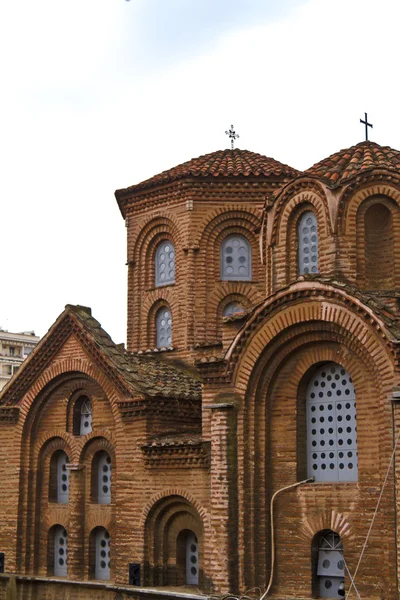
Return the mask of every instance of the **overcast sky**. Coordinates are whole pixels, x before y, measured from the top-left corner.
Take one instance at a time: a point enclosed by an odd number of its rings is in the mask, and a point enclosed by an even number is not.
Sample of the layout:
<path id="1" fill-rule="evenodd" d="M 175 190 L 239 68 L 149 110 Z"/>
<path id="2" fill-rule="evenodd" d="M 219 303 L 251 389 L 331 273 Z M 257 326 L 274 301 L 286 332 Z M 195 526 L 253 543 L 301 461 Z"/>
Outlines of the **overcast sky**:
<path id="1" fill-rule="evenodd" d="M 2 0 L 0 10 L 1 93 L 0 98 L 0 213 L 1 267 L 0 326 L 11 331 L 33 330 L 42 336 L 68 303 L 88 305 L 116 342 L 125 341 L 126 319 L 125 226 L 114 197 L 114 190 L 136 183 L 191 158 L 230 146 L 225 131 L 232 123 L 240 136 L 236 146 L 265 154 L 302 170 L 332 153 L 364 140 L 364 130 L 359 121 L 366 110 L 374 126 L 369 139 L 400 149 L 399 102 L 399 0 L 143 0 Z"/>

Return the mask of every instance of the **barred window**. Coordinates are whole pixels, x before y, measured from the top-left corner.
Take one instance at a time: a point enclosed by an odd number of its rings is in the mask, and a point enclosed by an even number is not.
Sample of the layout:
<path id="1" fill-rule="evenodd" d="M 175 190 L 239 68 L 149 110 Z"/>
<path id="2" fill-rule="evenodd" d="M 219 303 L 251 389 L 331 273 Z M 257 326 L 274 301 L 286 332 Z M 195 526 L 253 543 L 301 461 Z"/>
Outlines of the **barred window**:
<path id="1" fill-rule="evenodd" d="M 252 264 L 251 248 L 247 239 L 241 235 L 230 235 L 221 243 L 220 262 L 220 275 L 222 280 L 251 280 L 252 272 Z"/>
<path id="2" fill-rule="evenodd" d="M 175 282 L 175 252 L 173 244 L 168 240 L 163 240 L 158 246 L 156 250 L 155 279 L 155 283 L 156 287 L 161 286 Z"/>
<path id="3" fill-rule="evenodd" d="M 315 274 L 319 272 L 318 261 L 318 229 L 316 216 L 311 210 L 303 213 L 299 221 L 298 228 L 298 248 L 299 274 Z"/>
<path id="4" fill-rule="evenodd" d="M 306 398 L 307 412 L 307 456 L 308 476 L 314 476 L 316 481 L 325 482 L 350 482 L 358 480 L 357 426 L 356 417 L 356 403 L 355 392 L 350 375 L 341 365 L 331 362 L 319 368 L 312 378 L 308 386 Z"/>
<path id="5" fill-rule="evenodd" d="M 67 469 L 67 464 L 69 461 L 69 459 L 65 452 L 61 451 L 58 456 L 57 463 L 57 503 L 67 504 L 69 500 L 69 473 Z"/>
<path id="6" fill-rule="evenodd" d="M 56 576 L 67 577 L 67 553 L 68 539 L 67 532 L 63 526 L 57 525 L 54 531 L 54 540 L 51 541 L 54 543 L 54 575 Z"/>

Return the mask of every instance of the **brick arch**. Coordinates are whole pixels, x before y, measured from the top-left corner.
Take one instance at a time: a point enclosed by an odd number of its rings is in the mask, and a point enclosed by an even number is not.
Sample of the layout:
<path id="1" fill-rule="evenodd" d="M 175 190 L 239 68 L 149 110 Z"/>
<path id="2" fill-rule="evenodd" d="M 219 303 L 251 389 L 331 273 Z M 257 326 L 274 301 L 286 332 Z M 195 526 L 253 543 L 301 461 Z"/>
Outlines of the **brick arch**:
<path id="1" fill-rule="evenodd" d="M 311 543 L 314 536 L 324 530 L 330 530 L 338 534 L 341 538 L 343 542 L 354 544 L 355 536 L 354 528 L 346 515 L 340 513 L 335 510 L 331 510 L 323 513 L 318 513 L 311 517 L 307 518 L 303 521 L 299 530 L 299 534 L 306 542 Z"/>
<path id="2" fill-rule="evenodd" d="M 106 376 L 101 368 L 97 367 L 96 363 L 80 359 L 69 358 L 55 363 L 51 363 L 49 367 L 43 371 L 24 397 L 22 401 L 21 409 L 26 415 L 34 407 L 36 415 L 48 397 L 47 390 L 51 393 L 58 387 L 58 379 L 61 385 L 68 381 L 68 377 L 77 378 L 86 376 L 92 379 L 103 391 L 105 395 L 109 400 L 114 420 L 117 423 L 121 421 L 117 402 L 118 398 L 115 388 Z M 25 420 L 22 426 L 25 430 L 28 425 Z"/>
<path id="3" fill-rule="evenodd" d="M 116 453 L 112 434 L 104 429 L 100 431 L 92 432 L 86 436 L 82 442 L 82 447 L 80 448 L 79 459 L 79 463 L 91 463 L 95 454 L 99 451 L 104 450 L 110 454 L 113 464 L 114 469 L 116 465 Z"/>
<path id="4" fill-rule="evenodd" d="M 175 325 L 181 320 L 181 312 L 182 308 L 176 295 L 170 292 L 170 290 L 161 288 L 159 292 L 155 291 L 149 294 L 146 298 L 144 304 L 144 310 L 147 315 L 146 334 L 145 344 L 147 348 L 156 348 L 156 316 L 158 311 L 164 306 L 170 310 L 172 319 L 172 335 L 173 345 L 176 338 L 176 333 L 180 331 Z"/>
<path id="5" fill-rule="evenodd" d="M 143 249 L 148 247 L 154 237 L 161 236 L 166 233 L 170 235 L 172 240 L 181 247 L 183 244 L 180 232 L 180 224 L 175 215 L 169 215 L 167 216 L 159 215 L 155 217 L 151 214 L 144 222 L 132 248 L 131 254 L 128 258 L 128 260 L 138 260 L 143 254 Z"/>
<path id="6" fill-rule="evenodd" d="M 355 234 L 357 213 L 362 203 L 372 196 L 384 196 L 390 199 L 400 208 L 400 189 L 391 183 L 380 182 L 378 183 L 370 183 L 361 188 L 357 189 L 351 193 L 343 194 L 339 201 L 338 210 L 338 233 L 346 235 Z"/>
<path id="7" fill-rule="evenodd" d="M 315 213 L 317 218 L 319 234 L 326 237 L 333 234 L 330 225 L 328 206 L 326 198 L 323 193 L 319 194 L 311 190 L 304 190 L 291 198 L 284 206 L 276 208 L 273 221 L 272 229 L 271 244 L 275 245 L 285 242 L 288 229 L 288 224 L 297 208 L 303 204 L 315 209 Z"/>
<path id="8" fill-rule="evenodd" d="M 376 424 L 379 431 L 384 428 L 384 400 L 390 393 L 393 375 L 393 363 L 384 348 L 380 356 L 361 332 L 359 338 L 341 324 L 312 320 L 289 325 L 281 330 L 275 329 L 275 335 L 261 351 L 253 350 L 253 355 L 259 357 L 244 393 L 238 424 L 239 501 L 241 506 L 239 528 L 240 533 L 239 546 L 244 548 L 243 555 L 246 586 L 258 585 L 265 575 L 267 563 L 262 557 L 268 556 L 269 547 L 265 540 L 269 539 L 268 499 L 277 489 L 306 478 L 296 472 L 299 457 L 297 443 L 296 423 L 302 416 L 296 407 L 298 402 L 299 384 L 312 367 L 319 363 L 332 361 L 342 365 L 351 373 L 363 413 L 363 419 L 368 418 Z M 321 494 L 328 499 L 333 511 L 339 512 L 337 495 L 329 496 L 329 488 L 319 485 L 319 489 L 311 484 L 290 492 L 284 501 L 286 514 L 292 514 L 296 507 L 301 507 L 300 523 L 304 519 L 313 520 L 316 497 Z M 384 452 L 388 450 L 388 440 L 375 439 L 372 451 L 378 455 L 374 478 L 385 465 Z M 288 524 L 284 535 L 291 535 L 295 539 L 302 535 L 296 523 Z M 365 458 L 365 438 L 371 433 L 365 428 L 358 434 L 364 438 L 364 462 Z M 253 547 L 254 543 L 258 544 L 258 555 L 254 557 L 249 549 Z M 287 435 L 288 430 L 292 432 L 289 440 L 282 443 L 282 434 Z M 254 567 L 255 575 L 251 572 L 250 565 Z M 364 475 L 363 484 L 367 481 Z"/>
<path id="9" fill-rule="evenodd" d="M 152 497 L 146 504 L 143 510 L 139 523 L 139 527 L 143 530 L 148 516 L 153 507 L 160 501 L 166 498 L 173 496 L 180 496 L 191 504 L 196 510 L 203 521 L 207 519 L 208 515 L 207 511 L 202 506 L 195 496 L 183 489 L 179 488 L 172 488 L 159 492 Z"/>
<path id="10" fill-rule="evenodd" d="M 226 358 L 229 363 L 228 368 L 232 372 L 237 386 L 241 389 L 247 389 L 250 374 L 254 366 L 254 356 L 259 356 L 262 351 L 278 334 L 286 329 L 299 323 L 317 321 L 336 323 L 351 334 L 357 339 L 364 339 L 364 344 L 369 346 L 370 352 L 374 352 L 385 360 L 389 354 L 393 360 L 395 351 L 391 342 L 392 338 L 385 326 L 384 322 L 360 301 L 335 288 L 314 282 L 313 289 L 300 285 L 295 285 L 269 298 L 259 307 L 252 314 L 243 328 L 239 333 L 228 351 Z"/>
<path id="11" fill-rule="evenodd" d="M 86 522 L 86 530 L 90 536 L 94 529 L 98 527 L 102 527 L 106 529 L 112 538 L 115 531 L 115 521 L 114 516 L 109 514 L 109 512 L 97 511 L 95 513 L 91 512 Z"/>
<path id="12" fill-rule="evenodd" d="M 65 528 L 68 533 L 69 521 L 69 516 L 68 511 L 63 510 L 59 508 L 55 508 L 47 512 L 47 513 L 42 522 L 42 536 L 46 536 L 51 528 L 57 525 L 60 525 Z"/>
<path id="13" fill-rule="evenodd" d="M 62 430 L 52 430 L 54 431 L 49 431 L 36 441 L 33 459 L 34 462 L 38 460 L 42 461 L 45 460 L 57 450 L 64 450 L 68 456 L 71 463 L 76 462 L 79 455 L 78 452 L 75 441 L 72 435 Z"/>
<path id="14" fill-rule="evenodd" d="M 239 204 L 237 205 L 229 206 L 229 210 L 225 207 L 220 207 L 207 214 L 201 223 L 197 227 L 196 238 L 195 236 L 193 246 L 203 247 L 209 240 L 212 236 L 215 229 L 224 228 L 225 221 L 242 222 L 247 229 L 254 232 L 255 229 L 261 226 L 261 220 L 260 215 L 243 209 L 243 205 Z"/>
<path id="15" fill-rule="evenodd" d="M 173 494 L 162 498 L 156 501 L 147 513 L 144 526 L 144 556 L 145 562 L 148 566 L 147 578 L 150 585 L 181 585 L 186 583 L 185 545 L 183 540 L 178 544 L 181 534 L 186 535 L 189 531 L 195 533 L 198 544 L 198 554 L 199 584 L 202 585 L 203 579 L 204 549 L 204 523 L 199 513 L 189 500 L 181 495 Z"/>
<path id="16" fill-rule="evenodd" d="M 327 235 L 332 233 L 330 226 L 328 205 L 325 191 L 323 187 L 319 182 L 306 180 L 300 183 L 296 181 L 288 184 L 281 195 L 279 195 L 271 212 L 272 223 L 270 244 L 277 245 L 282 234 L 286 229 L 288 220 L 293 210 L 298 204 L 307 202 L 315 207 L 318 223 L 322 224 Z"/>

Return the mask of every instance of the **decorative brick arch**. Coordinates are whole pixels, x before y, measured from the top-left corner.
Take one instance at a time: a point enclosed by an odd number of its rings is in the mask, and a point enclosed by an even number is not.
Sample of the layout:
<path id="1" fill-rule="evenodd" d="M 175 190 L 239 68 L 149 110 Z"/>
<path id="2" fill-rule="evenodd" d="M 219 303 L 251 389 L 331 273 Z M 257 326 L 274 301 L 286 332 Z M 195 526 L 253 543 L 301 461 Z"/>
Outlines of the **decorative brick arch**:
<path id="1" fill-rule="evenodd" d="M 61 449 L 65 451 L 68 456 L 71 463 L 76 462 L 79 455 L 79 451 L 72 435 L 62 430 L 54 430 L 46 432 L 35 444 L 35 449 L 33 457 L 34 462 L 40 458 L 40 460 L 45 460 L 48 456 L 52 454 L 57 450 Z"/>
<path id="2" fill-rule="evenodd" d="M 356 227 L 356 216 L 359 208 L 362 202 L 374 195 L 385 196 L 393 201 L 400 207 L 400 181 L 395 182 L 382 180 L 382 174 L 379 181 L 374 181 L 372 177 L 370 181 L 366 180 L 361 188 L 359 185 L 356 189 L 352 187 L 347 188 L 339 200 L 338 209 L 338 233 L 346 235 L 355 235 Z"/>
<path id="3" fill-rule="evenodd" d="M 241 223 L 242 227 L 252 233 L 261 226 L 261 215 L 256 207 L 253 212 L 244 209 L 241 203 L 236 205 L 229 205 L 229 208 L 225 207 L 216 208 L 205 216 L 201 223 L 197 225 L 196 235 L 193 245 L 202 248 L 210 243 L 210 239 L 215 235 L 214 230 L 220 231 L 226 227 L 225 223 L 231 221 L 234 223 Z"/>
<path id="4" fill-rule="evenodd" d="M 160 501 L 171 496 L 180 496 L 189 502 L 196 510 L 204 523 L 208 519 L 208 515 L 207 510 L 203 508 L 198 500 L 191 494 L 185 490 L 180 488 L 170 488 L 154 495 L 146 504 L 143 510 L 139 523 L 139 528 L 143 530 L 148 516 L 153 507 Z"/>
<path id="5" fill-rule="evenodd" d="M 280 243 L 280 238 L 286 230 L 288 220 L 291 214 L 297 205 L 303 203 L 308 203 L 314 206 L 316 211 L 318 223 L 325 228 L 321 231 L 325 231 L 327 235 L 332 233 L 330 226 L 328 205 L 324 188 L 320 183 L 314 180 L 305 180 L 291 182 L 277 198 L 271 212 L 273 221 L 272 226 L 270 243 L 273 245 Z"/>
<path id="6" fill-rule="evenodd" d="M 355 535 L 353 527 L 347 516 L 336 511 L 332 510 L 324 513 L 319 513 L 314 516 L 304 520 L 300 528 L 299 533 L 304 540 L 310 544 L 315 535 L 324 530 L 330 530 L 338 534 L 346 545 L 354 543 Z"/>
<path id="7" fill-rule="evenodd" d="M 288 224 L 297 208 L 303 204 L 307 205 L 307 207 L 314 208 L 318 224 L 318 230 L 321 237 L 326 237 L 333 234 L 330 225 L 328 206 L 326 198 L 322 191 L 319 195 L 313 190 L 304 190 L 291 198 L 280 210 L 277 206 L 274 216 L 272 228 L 271 244 L 274 245 L 286 242 L 286 237 L 289 229 Z"/>
<path id="8" fill-rule="evenodd" d="M 68 532 L 69 522 L 69 516 L 68 512 L 60 508 L 54 508 L 46 514 L 45 518 L 42 522 L 42 536 L 46 538 L 50 529 L 56 525 L 60 525 L 64 527 Z"/>
<path id="9" fill-rule="evenodd" d="M 195 536 L 198 548 L 198 561 L 196 567 L 200 586 L 202 586 L 204 575 L 203 571 L 204 557 L 204 525 L 203 520 L 199 512 L 190 501 L 181 494 L 172 494 L 168 495 L 163 494 L 152 506 L 149 511 L 147 504 L 144 524 L 144 559 L 148 569 L 144 577 L 149 585 L 183 585 L 187 583 L 186 546 L 187 535 Z"/>
<path id="10" fill-rule="evenodd" d="M 90 535 L 95 528 L 100 527 L 104 527 L 109 533 L 112 538 L 115 530 L 115 520 L 113 516 L 108 513 L 110 512 L 105 513 L 105 512 L 96 511 L 95 513 L 92 512 L 87 519 L 86 524 L 86 530 Z"/>
<path id="11" fill-rule="evenodd" d="M 226 358 L 229 364 L 228 369 L 235 374 L 236 385 L 241 389 L 247 389 L 250 374 L 254 365 L 254 356 L 259 356 L 262 351 L 278 333 L 290 327 L 303 322 L 319 321 L 336 323 L 369 346 L 370 352 L 386 358 L 389 354 L 393 360 L 396 351 L 392 343 L 393 337 L 386 327 L 384 322 L 359 300 L 340 290 L 331 286 L 314 282 L 312 290 L 308 285 L 298 284 L 291 286 L 269 298 L 261 305 L 257 307 L 235 339 L 228 352 Z"/>
<path id="12" fill-rule="evenodd" d="M 67 376 L 67 378 L 60 379 L 60 386 L 68 379 L 69 373 L 72 377 L 87 376 L 94 380 L 102 389 L 109 400 L 114 420 L 117 424 L 120 420 L 120 416 L 117 402 L 118 398 L 114 387 L 102 370 L 93 362 L 80 359 L 69 358 L 59 362 L 53 363 L 44 371 L 41 374 L 29 390 L 22 400 L 21 411 L 26 414 L 30 412 L 34 402 L 40 400 L 36 403 L 35 412 L 43 402 L 45 402 L 47 397 L 46 390 L 50 383 L 53 390 L 57 383 L 57 379 L 61 376 Z"/>
<path id="13" fill-rule="evenodd" d="M 141 256 L 147 255 L 148 251 L 148 247 L 152 244 L 152 242 L 156 237 L 160 242 L 163 235 L 168 237 L 170 236 L 173 243 L 181 249 L 183 244 L 181 237 L 179 220 L 174 214 L 166 216 L 167 215 L 150 216 L 144 221 L 138 234 L 132 249 L 132 254 L 128 257 L 128 261 L 131 260 L 139 261 Z"/>
<path id="14" fill-rule="evenodd" d="M 170 290 L 161 288 L 160 294 L 154 293 L 150 293 L 147 297 L 144 303 L 144 310 L 147 315 L 146 332 L 146 338 L 144 342 L 147 348 L 156 348 L 156 316 L 158 312 L 163 306 L 170 310 L 172 319 L 172 339 L 174 344 L 176 337 L 176 333 L 178 329 L 175 324 L 180 322 L 182 308 L 176 295 L 170 292 Z"/>
<path id="15" fill-rule="evenodd" d="M 109 430 L 103 429 L 84 436 L 82 440 L 81 446 L 79 449 L 79 463 L 87 463 L 91 461 L 96 453 L 101 450 L 104 450 L 108 452 L 112 458 L 114 467 L 116 463 L 116 455 L 113 435 Z"/>

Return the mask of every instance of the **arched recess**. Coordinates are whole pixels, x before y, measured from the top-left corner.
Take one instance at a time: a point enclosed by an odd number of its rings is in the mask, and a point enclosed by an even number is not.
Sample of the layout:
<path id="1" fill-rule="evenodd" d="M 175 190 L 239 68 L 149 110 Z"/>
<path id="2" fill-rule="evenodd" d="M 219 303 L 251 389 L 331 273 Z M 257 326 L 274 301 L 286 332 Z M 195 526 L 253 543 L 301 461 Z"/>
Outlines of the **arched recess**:
<path id="1" fill-rule="evenodd" d="M 86 481 L 86 491 L 85 496 L 87 504 L 104 504 L 111 505 L 113 515 L 115 510 L 115 490 L 118 473 L 115 448 L 112 440 L 101 436 L 97 436 L 89 439 L 81 451 L 80 460 L 80 464 L 85 465 Z M 99 493 L 100 481 L 102 475 L 99 471 L 99 466 L 101 467 L 105 461 L 108 467 L 103 474 L 108 478 L 103 483 L 107 485 L 109 494 L 107 499 L 103 494 Z"/>
<path id="2" fill-rule="evenodd" d="M 145 524 L 145 545 L 144 549 L 145 565 L 145 581 L 147 585 L 163 586 L 196 585 L 202 586 L 204 581 L 203 563 L 204 559 L 204 530 L 202 520 L 197 510 L 187 499 L 179 495 L 172 495 L 161 499 L 152 507 L 147 516 Z"/>
<path id="3" fill-rule="evenodd" d="M 208 222 L 199 240 L 199 251 L 196 257 L 196 297 L 195 301 L 196 313 L 195 323 L 196 339 L 201 342 L 206 341 L 215 341 L 216 335 L 216 310 L 219 300 L 229 294 L 236 293 L 248 296 L 258 294 L 260 299 L 264 296 L 265 267 L 261 265 L 258 235 L 256 231 L 260 224 L 260 219 L 251 213 L 238 209 L 220 213 Z M 239 280 L 231 281 L 221 279 L 221 246 L 226 239 L 233 235 L 243 236 L 247 241 L 251 250 L 252 276 L 250 281 Z M 211 295 L 215 299 L 214 303 L 209 302 Z M 204 308 L 204 297 L 208 299 Z"/>
<path id="4" fill-rule="evenodd" d="M 375 195 L 361 203 L 357 212 L 356 220 L 357 224 L 356 235 L 357 257 L 357 282 L 360 287 L 369 290 L 394 289 L 398 280 L 395 256 L 400 252 L 400 236 L 394 233 L 400 231 L 400 209 L 394 201 L 384 196 Z"/>
<path id="5" fill-rule="evenodd" d="M 297 279 L 299 275 L 299 237 L 298 226 L 303 215 L 307 212 L 312 212 L 316 217 L 319 252 L 318 273 L 326 275 L 334 267 L 325 260 L 333 243 L 332 232 L 326 200 L 321 191 L 318 195 L 313 191 L 306 190 L 287 200 L 287 204 L 276 210 L 273 217 L 271 243 L 273 250 L 272 279 L 274 287 L 273 291 Z"/>
<path id="6" fill-rule="evenodd" d="M 384 406 L 393 384 L 394 363 L 388 339 L 367 320 L 363 320 L 358 307 L 351 311 L 339 297 L 322 299 L 322 294 L 318 303 L 311 297 L 301 299 L 289 306 L 281 306 L 275 296 L 260 314 L 259 322 L 254 315 L 254 328 L 243 345 L 236 342 L 243 350 L 234 358 L 233 385 L 244 396 L 243 409 L 238 414 L 238 444 L 239 540 L 240 563 L 243 567 L 241 578 L 243 587 L 262 586 L 269 574 L 270 555 L 269 502 L 274 491 L 306 478 L 306 457 L 304 389 L 306 385 L 305 376 L 325 363 L 332 362 L 340 364 L 352 376 L 356 392 L 359 429 L 359 483 L 345 484 L 347 491 L 343 492 L 343 484 L 331 482 L 323 484 L 324 505 L 339 511 L 344 507 L 336 504 L 341 494 L 345 494 L 346 502 L 353 502 L 352 509 L 359 528 L 357 535 L 366 535 L 362 517 L 364 508 L 362 491 L 367 489 L 371 475 L 371 466 L 368 461 L 371 453 L 376 457 L 373 476 L 378 477 L 391 454 L 390 416 Z M 304 556 L 304 542 L 300 540 L 300 521 L 289 518 L 301 508 L 302 519 L 311 519 L 317 510 L 321 510 L 317 494 L 311 484 L 287 493 L 283 501 L 285 509 L 276 522 L 277 558 L 279 566 L 279 578 L 290 580 L 291 556 Z M 388 435 L 371 437 L 371 428 L 380 431 L 388 427 Z M 308 584 L 292 592 L 307 596 L 310 589 Z M 300 559 L 298 569 L 307 570 L 307 564 Z M 292 539 L 289 551 L 282 540 Z M 392 526 L 389 521 L 380 526 Z"/>
<path id="7" fill-rule="evenodd" d="M 39 554 L 35 540 L 42 538 L 42 523 L 49 508 L 48 484 L 50 469 L 50 451 L 63 450 L 71 463 L 78 463 L 82 437 L 68 432 L 68 414 L 71 414 L 73 403 L 69 401 L 78 390 L 86 389 L 93 399 L 106 399 L 110 402 L 102 408 L 103 420 L 107 420 L 111 431 L 120 419 L 119 411 L 116 403 L 117 395 L 114 387 L 94 362 L 84 361 L 77 359 L 70 359 L 52 364 L 42 373 L 23 400 L 22 406 L 28 414 L 26 419 L 21 424 L 21 455 L 20 496 L 18 510 L 17 543 L 17 566 L 20 571 L 36 572 L 39 567 Z M 102 425 L 101 418 L 98 425 Z"/>

